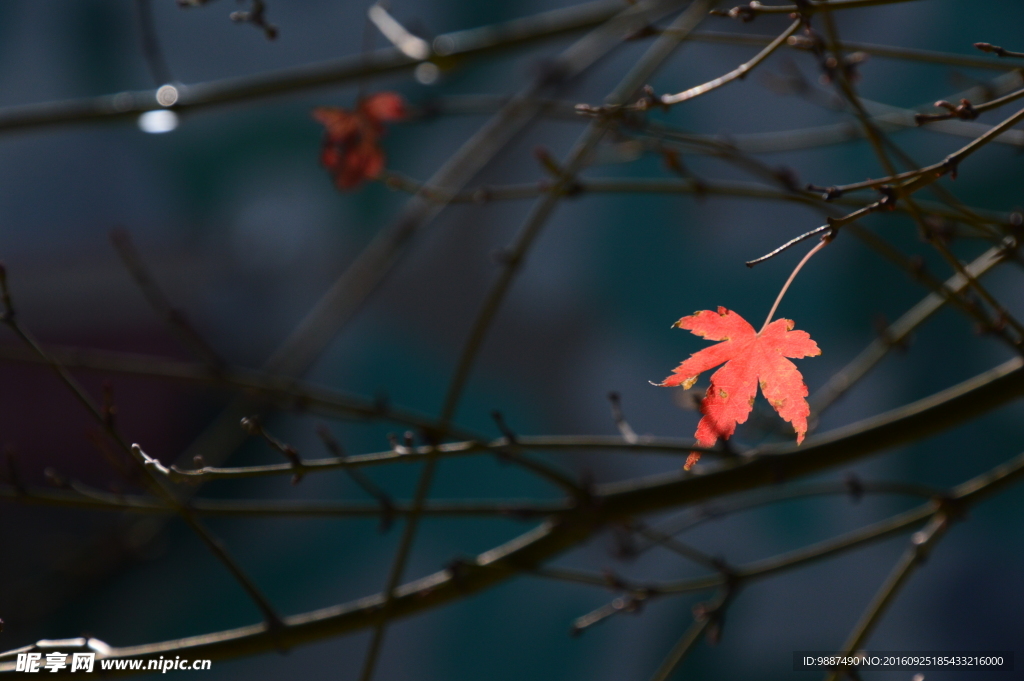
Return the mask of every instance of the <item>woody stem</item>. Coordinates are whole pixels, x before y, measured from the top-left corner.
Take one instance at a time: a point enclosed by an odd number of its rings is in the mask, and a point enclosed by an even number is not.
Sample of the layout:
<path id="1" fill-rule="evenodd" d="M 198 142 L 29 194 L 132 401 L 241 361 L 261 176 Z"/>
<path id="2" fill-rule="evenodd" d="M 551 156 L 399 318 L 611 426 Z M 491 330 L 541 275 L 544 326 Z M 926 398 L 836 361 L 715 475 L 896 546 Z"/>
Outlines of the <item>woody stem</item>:
<path id="1" fill-rule="evenodd" d="M 794 269 L 780 291 L 770 311 L 764 324 L 758 333 L 763 333 L 771 321 L 783 297 L 793 281 L 801 269 L 811 257 L 827 245 L 832 239 L 828 237 L 823 237 L 819 243 L 804 256 Z"/>

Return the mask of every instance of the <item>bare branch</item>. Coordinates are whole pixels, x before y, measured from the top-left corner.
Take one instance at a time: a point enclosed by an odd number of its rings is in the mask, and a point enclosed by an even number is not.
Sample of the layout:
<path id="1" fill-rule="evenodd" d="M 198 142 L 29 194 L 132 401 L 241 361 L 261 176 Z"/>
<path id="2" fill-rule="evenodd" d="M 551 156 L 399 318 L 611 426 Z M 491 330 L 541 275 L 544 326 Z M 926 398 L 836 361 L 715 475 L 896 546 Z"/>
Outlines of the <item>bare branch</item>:
<path id="1" fill-rule="evenodd" d="M 761 14 L 787 14 L 798 13 L 810 15 L 820 12 L 826 13 L 839 10 L 895 4 L 910 1 L 908 0 L 810 0 L 792 5 L 765 5 L 755 0 L 744 6 L 738 6 L 726 12 L 714 12 L 719 15 L 749 21 Z"/>
<path id="2" fill-rule="evenodd" d="M 445 425 L 454 418 L 472 366 L 492 321 L 524 257 L 557 203 L 557 196 L 551 195 L 537 202 L 521 228 L 512 247 L 508 249 L 502 273 L 487 295 L 463 349 L 446 395 L 439 420 Z M 672 23 L 671 28 L 680 35 L 660 36 L 622 80 L 608 98 L 613 105 L 625 102 L 672 52 L 686 34 L 695 29 L 712 5 L 712 0 L 696 0 Z M 385 591 L 385 603 L 375 629 L 363 668 L 362 681 L 368 681 L 372 677 L 387 623 L 417 528 L 417 516 L 415 512 L 408 520 L 394 560 Z M 565 173 L 557 184 L 567 184 L 582 167 L 589 152 L 606 133 L 607 121 L 594 121 L 589 125 L 561 165 Z M 658 3 L 641 2 L 623 13 L 623 24 L 633 27 L 632 21 L 638 18 L 643 19 L 636 29 L 668 13 L 668 8 Z M 414 507 L 422 505 L 429 491 L 437 460 L 432 454 L 425 464 L 417 485 Z M 573 64 L 577 58 L 572 47 L 563 57 L 567 65 Z"/>
<path id="3" fill-rule="evenodd" d="M 135 0 L 134 5 L 137 24 L 143 55 L 150 73 L 157 88 L 174 80 L 172 76 L 160 44 L 152 14 L 152 5 L 151 0 Z"/>
<path id="4" fill-rule="evenodd" d="M 161 482 L 161 477 L 169 472 L 159 462 L 146 455 L 137 444 L 129 445 L 115 429 L 112 420 L 108 419 L 83 388 L 60 363 L 48 356 L 39 344 L 17 319 L 7 284 L 6 269 L 0 264 L 0 299 L 3 305 L 2 321 L 49 366 L 111 439 L 137 463 L 140 469 L 146 473 L 143 479 L 154 494 L 176 511 L 178 516 L 195 532 L 207 547 L 228 570 L 262 613 L 269 632 L 282 628 L 281 620 L 267 599 L 222 544 L 194 515 L 189 508 L 181 503 Z"/>
<path id="5" fill-rule="evenodd" d="M 148 658 L 175 652 L 195 658 L 223 659 L 269 651 L 280 645 L 296 646 L 372 626 L 385 598 L 379 594 L 358 601 L 285 618 L 285 628 L 274 636 L 261 624 L 169 641 L 119 648 L 104 646 L 102 658 Z M 394 603 L 394 617 L 406 616 L 468 596 L 518 574 L 532 572 L 539 563 L 587 538 L 591 531 L 580 523 L 546 523 L 506 544 L 479 555 L 474 561 L 465 562 L 457 583 L 451 570 L 444 570 L 403 586 Z M 829 543 L 801 550 L 784 559 L 773 559 L 736 571 L 740 579 L 749 579 L 792 567 L 892 535 L 919 524 L 936 513 L 936 504 L 931 503 L 854 532 Z M 955 488 L 945 497 L 964 509 L 980 502 L 1024 478 L 1024 458 L 1023 454 Z M 724 584 L 720 575 L 671 585 L 675 593 L 709 589 Z M 605 498 L 600 513 L 614 517 L 634 504 L 620 505 L 620 493 Z M 15 661 L 0 662 L 0 672 L 13 670 Z M 601 577 L 601 585 L 607 585 L 607 578 Z"/>
<path id="6" fill-rule="evenodd" d="M 947 302 L 948 298 L 932 292 L 888 327 L 882 334 L 809 398 L 813 414 L 820 414 L 840 397 L 884 357 L 892 347 L 906 340 L 911 332 L 927 320 Z M 978 277 L 1002 262 L 1007 254 L 1004 247 L 990 249 L 977 258 L 966 268 L 974 277 Z M 953 294 L 959 294 L 967 287 L 967 281 L 962 275 L 956 274 L 945 282 L 944 287 Z"/>
<path id="7" fill-rule="evenodd" d="M 912 536 L 910 546 L 905 552 L 869 605 L 842 648 L 841 656 L 848 656 L 860 648 L 906 581 L 923 562 L 934 547 L 947 531 L 952 519 L 947 510 L 936 512 L 926 527 Z M 841 666 L 827 676 L 828 681 L 836 681 L 847 667 Z"/>
<path id="8" fill-rule="evenodd" d="M 244 102 L 347 83 L 354 83 L 371 76 L 383 76 L 412 71 L 421 61 L 411 59 L 396 48 L 387 48 L 365 55 L 357 55 L 249 76 L 228 78 L 180 86 L 175 110 L 182 112 L 196 111 L 227 104 Z M 540 40 L 554 39 L 598 26 L 620 12 L 623 6 L 621 0 L 595 0 L 568 8 L 539 13 L 532 16 L 468 30 L 443 34 L 435 38 L 432 46 L 435 53 L 450 59 L 465 58 L 517 47 Z M 0 108 L 0 131 L 135 117 L 144 112 L 159 108 L 155 89 L 116 93 L 103 96 Z"/>
<path id="9" fill-rule="evenodd" d="M 189 322 L 185 314 L 171 303 L 146 267 L 132 240 L 130 233 L 123 229 L 113 229 L 110 234 L 111 242 L 125 266 L 149 304 L 165 321 L 180 343 L 198 359 L 204 362 L 215 373 L 223 369 L 226 363 Z"/>
<path id="10" fill-rule="evenodd" d="M 386 510 L 376 503 L 319 501 L 274 501 L 235 499 L 194 499 L 189 502 L 189 508 L 198 515 L 253 518 L 272 517 L 310 518 L 317 517 L 356 518 L 378 516 L 382 521 L 389 516 L 402 517 L 411 513 L 412 507 L 408 501 L 392 502 L 392 506 Z M 11 503 L 161 515 L 174 515 L 177 511 L 154 496 L 119 494 L 94 489 L 75 481 L 70 481 L 68 490 L 17 486 L 13 484 L 0 485 L 0 500 Z M 564 501 L 508 500 L 459 500 L 454 501 L 438 500 L 429 502 L 423 509 L 424 516 L 457 518 L 466 517 L 495 516 L 524 521 L 562 514 L 571 509 L 572 505 Z"/>
<path id="11" fill-rule="evenodd" d="M 727 74 L 703 84 L 673 95 L 663 95 L 658 99 L 662 105 L 670 106 L 707 93 L 720 87 L 732 81 L 745 78 L 748 73 L 755 68 L 786 42 L 802 25 L 802 19 L 797 19 L 789 27 L 753 58 Z"/>
<path id="12" fill-rule="evenodd" d="M 1011 57 L 1012 58 L 1024 58 L 1024 53 L 1005 50 L 1004 48 L 984 42 L 979 42 L 974 44 L 974 47 L 983 52 L 992 53 L 1001 58 Z"/>

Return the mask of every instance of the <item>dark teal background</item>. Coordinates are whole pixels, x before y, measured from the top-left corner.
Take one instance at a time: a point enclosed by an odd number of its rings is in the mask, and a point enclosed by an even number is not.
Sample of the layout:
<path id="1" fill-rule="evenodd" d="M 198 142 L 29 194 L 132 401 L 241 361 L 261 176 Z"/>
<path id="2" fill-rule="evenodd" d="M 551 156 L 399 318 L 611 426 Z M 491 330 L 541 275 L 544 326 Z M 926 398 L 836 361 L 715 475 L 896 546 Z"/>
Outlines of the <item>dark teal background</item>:
<path id="1" fill-rule="evenodd" d="M 314 105 L 352 106 L 357 89 L 347 86 L 186 114 L 172 134 L 144 135 L 131 120 L 0 134 L 0 250 L 23 321 L 45 342 L 184 356 L 118 262 L 106 235 L 116 225 L 128 229 L 165 290 L 225 358 L 258 367 L 406 198 L 376 183 L 341 195 L 318 164 L 321 129 L 308 115 Z M 668 326 L 682 315 L 723 305 L 760 324 L 802 248 L 750 270 L 742 263 L 821 223 L 820 213 L 790 204 L 684 195 L 585 195 L 563 201 L 544 230 L 489 334 L 459 412 L 459 423 L 497 435 L 489 412 L 497 408 L 519 433 L 615 433 L 605 395 L 618 390 L 636 432 L 688 438 L 700 415 L 677 407 L 671 391 L 650 386 L 704 342 Z M 86 633 L 116 645 L 138 644 L 249 624 L 259 615 L 227 573 L 187 529 L 173 522 L 152 542 L 128 518 L 6 504 L 0 506 L 0 649 Z M 604 590 L 521 577 L 473 598 L 397 623 L 389 630 L 377 679 L 647 679 L 692 618 L 691 606 L 710 595 L 662 600 L 570 639 L 570 622 L 615 597 Z M 307 376 L 316 382 L 436 414 L 473 317 L 498 269 L 492 253 L 512 240 L 530 201 L 451 206 L 413 244 L 413 249 Z M 1017 650 L 1024 634 L 1024 541 L 1021 490 L 1011 488 L 957 525 L 899 597 L 869 643 L 881 650 Z M 791 651 L 833 649 L 842 641 L 906 545 L 902 536 L 748 586 L 730 608 L 720 645 L 699 644 L 676 678 L 792 679 Z M 139 49 L 132 2 L 36 1 L 0 5 L 0 107 L 154 86 Z M 381 590 L 401 528 L 380 534 L 375 520 L 213 519 L 210 524 L 282 612 L 292 614 L 350 600 Z M 268 17 L 281 31 L 277 42 L 228 19 L 231 1 L 186 11 L 162 0 L 153 9 L 169 69 L 184 84 L 356 54 L 363 40 L 364 3 L 268 1 Z M 812 393 L 875 337 L 875 318 L 895 319 L 928 292 L 844 233 L 805 267 L 778 311 L 815 337 L 824 354 L 798 362 Z M 957 383 L 1013 356 L 996 338 L 979 335 L 961 314 L 945 309 L 916 332 L 907 352 L 894 352 L 825 415 L 822 430 L 870 416 Z M 115 479 L 84 435 L 92 425 L 52 376 L 39 368 L 0 366 L 0 446 L 16 452 L 24 480 L 42 485 L 45 466 L 103 488 Z M 842 39 L 968 54 L 977 40 L 1023 50 L 1021 3 L 925 0 L 836 14 Z M 684 538 L 737 564 L 801 546 L 909 508 L 910 499 L 867 497 L 791 502 L 709 523 Z M 782 51 L 747 79 L 653 118 L 692 132 L 728 135 L 797 129 L 849 120 L 849 116 L 767 88 L 764 76 L 794 67 L 817 85 L 817 66 L 804 52 Z M 1013 403 L 963 427 L 824 476 L 956 484 L 1021 452 L 1021 406 Z M 91 390 L 111 380 L 126 435 L 166 462 L 186 447 L 227 400 L 226 393 L 136 378 L 82 374 Z M 396 89 L 415 105 L 446 94 L 513 94 L 571 40 L 567 38 L 461 65 L 429 87 L 403 76 L 366 83 L 367 90 Z M 357 679 L 369 635 L 358 634 L 257 658 L 215 663 L 203 679 Z M 859 92 L 867 99 L 910 108 L 939 99 L 1001 73 L 873 58 L 860 68 Z M 406 575 L 415 578 L 510 539 L 531 526 L 511 520 L 424 521 Z M 384 142 L 391 168 L 424 180 L 487 118 L 462 116 L 392 126 Z M 1007 212 L 1024 207 L 1020 149 L 994 143 L 965 162 L 950 189 L 971 206 Z M 487 457 L 442 462 L 433 492 L 436 498 L 551 497 L 557 491 Z M 550 2 L 393 1 L 396 18 L 429 35 L 517 17 L 557 6 Z M 531 153 L 540 145 L 561 159 L 584 127 L 582 121 L 543 121 L 516 140 L 472 185 L 535 182 L 544 174 Z M 760 157 L 820 186 L 884 175 L 866 142 Z M 634 562 L 614 559 L 612 536 L 605 532 L 555 563 L 649 579 L 680 579 L 700 572 L 669 552 L 652 551 Z M 651 82 L 658 92 L 676 92 L 724 73 L 754 54 L 753 48 L 693 44 L 680 48 Z M 310 476 L 293 488 L 285 478 L 208 485 L 203 495 L 230 498 L 364 499 L 362 491 L 341 473 Z M 679 468 L 676 457 L 581 453 L 551 455 L 566 468 L 604 482 Z M 638 40 L 615 52 L 564 93 L 569 102 L 600 102 L 649 43 Z M 903 213 L 872 215 L 862 223 L 945 278 L 950 272 Z M 891 137 L 921 163 L 933 163 L 969 140 L 911 128 Z M 350 454 L 384 450 L 394 425 L 335 423 L 332 430 Z M 324 455 L 311 417 L 279 414 L 267 426 L 310 458 Z M 1020 267 L 1011 263 L 985 280 L 1017 317 L 1024 315 Z M 592 177 L 671 177 L 659 158 L 588 169 Z M 398 498 L 410 498 L 419 471 L 410 465 L 369 471 Z M 778 34 L 788 19 L 763 16 L 751 24 L 709 18 L 707 30 Z M 707 179 L 752 179 L 721 161 L 687 156 L 687 167 Z M 233 464 L 277 462 L 265 445 L 250 441 Z M 927 679 L 1013 678 L 995 673 L 930 672 Z M 963 239 L 953 249 L 968 261 L 988 245 Z M 763 436 L 748 427 L 736 440 L 749 445 Z M 993 125 L 1014 105 L 979 119 Z M 870 678 L 906 679 L 912 672 L 882 673 Z"/>

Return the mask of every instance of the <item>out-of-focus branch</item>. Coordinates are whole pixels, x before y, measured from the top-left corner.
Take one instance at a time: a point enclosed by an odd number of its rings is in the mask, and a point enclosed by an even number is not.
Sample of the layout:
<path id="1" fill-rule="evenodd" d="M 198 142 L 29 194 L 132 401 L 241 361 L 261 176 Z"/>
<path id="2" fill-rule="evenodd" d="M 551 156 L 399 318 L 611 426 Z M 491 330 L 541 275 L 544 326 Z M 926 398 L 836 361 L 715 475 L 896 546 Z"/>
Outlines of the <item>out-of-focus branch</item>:
<path id="1" fill-rule="evenodd" d="M 379 231 L 321 297 L 305 317 L 264 364 L 264 370 L 294 378 L 305 372 L 358 311 L 366 300 L 390 275 L 413 240 L 445 207 L 445 201 L 427 201 L 414 195 L 391 221 Z M 448 194 L 455 194 L 480 171 L 541 112 L 543 99 L 560 90 L 648 21 L 655 20 L 661 15 L 649 12 L 644 4 L 626 6 L 612 16 L 566 50 L 558 60 L 520 91 L 466 141 L 434 174 L 428 183 Z M 236 424 L 241 417 L 262 412 L 268 405 L 251 400 L 236 400 L 226 407 L 178 460 L 189 463 L 198 453 L 214 464 L 222 462 L 240 443 Z M 495 32 L 483 31 L 486 41 L 495 40 Z M 434 46 L 435 52 L 453 53 L 447 46 L 442 50 Z"/>
<path id="2" fill-rule="evenodd" d="M 0 484 L 0 500 L 11 503 L 162 515 L 173 515 L 176 511 L 154 496 L 119 494 L 92 489 L 71 481 L 69 489 L 51 489 Z M 357 518 L 361 517 L 378 518 L 387 513 L 376 503 L 315 501 L 275 501 L 253 500 L 194 499 L 189 501 L 189 508 L 198 515 L 236 517 L 290 517 L 299 518 L 320 517 Z M 423 514 L 432 517 L 465 517 L 496 516 L 523 521 L 565 513 L 572 505 L 562 501 L 510 500 L 459 500 L 454 501 L 434 500 L 424 507 Z M 408 515 L 412 509 L 408 502 L 398 501 L 388 511 L 398 516 Z"/>
<path id="3" fill-rule="evenodd" d="M 946 303 L 948 299 L 936 293 L 931 293 L 893 323 L 884 329 L 878 338 L 869 345 L 809 398 L 813 414 L 820 414 L 840 397 L 872 368 L 893 348 L 906 341 L 912 331 L 925 322 Z M 986 251 L 965 268 L 976 278 L 1003 262 L 1006 256 L 1006 248 L 997 247 Z M 955 294 L 961 293 L 967 287 L 967 280 L 960 274 L 956 274 L 945 282 L 944 287 Z"/>
<path id="4" fill-rule="evenodd" d="M 1009 57 L 1014 58 L 1024 58 L 1024 53 L 1011 51 L 1007 50 L 1002 47 L 993 45 L 985 42 L 976 42 L 973 47 L 987 53 L 993 53 L 997 56 L 1003 58 Z"/>
<path id="5" fill-rule="evenodd" d="M 734 500 L 710 502 L 701 505 L 677 517 L 667 520 L 656 526 L 658 531 L 666 535 L 674 536 L 714 520 L 780 502 L 822 496 L 844 496 L 856 500 L 869 495 L 892 495 L 931 499 L 941 496 L 944 492 L 938 488 L 911 483 L 879 481 L 865 481 L 855 477 L 848 477 L 844 482 L 816 482 L 784 485 L 750 492 Z M 654 541 L 635 548 L 639 555 L 659 545 Z"/>
<path id="6" fill-rule="evenodd" d="M 216 387 L 257 395 L 280 408 L 337 419 L 390 421 L 419 429 L 436 428 L 437 422 L 430 416 L 392 405 L 385 399 L 372 399 L 275 375 L 268 372 L 231 366 L 214 373 L 204 364 L 148 355 L 93 349 L 49 346 L 46 353 L 67 368 L 72 369 L 140 376 Z M 0 345 L 0 361 L 40 364 L 46 362 L 32 351 L 9 345 Z"/>
<path id="7" fill-rule="evenodd" d="M 697 642 L 719 625 L 723 614 L 728 605 L 735 596 L 736 587 L 726 586 L 720 592 L 711 602 L 701 604 L 696 610 L 693 623 L 688 627 L 651 678 L 651 681 L 667 681 Z"/>
<path id="8" fill-rule="evenodd" d="M 193 512 L 165 487 L 159 474 L 160 464 L 147 456 L 139 445 L 128 443 L 116 428 L 108 411 L 99 407 L 73 376 L 56 360 L 49 356 L 33 336 L 20 322 L 16 313 L 9 290 L 5 268 L 0 264 L 0 298 L 2 305 L 0 320 L 13 331 L 17 337 L 46 363 L 113 442 L 128 455 L 141 474 L 140 478 L 153 494 L 180 517 L 224 566 L 253 602 L 262 614 L 268 631 L 277 631 L 283 626 L 279 617 L 267 598 L 238 563 L 234 559 L 220 540 L 196 518 Z"/>
<path id="9" fill-rule="evenodd" d="M 439 419 L 444 424 L 454 419 L 470 372 L 488 330 L 526 254 L 553 211 L 559 197 L 553 194 L 540 199 L 529 213 L 511 246 L 506 250 L 501 273 L 486 295 L 461 352 L 446 393 Z M 679 44 L 684 36 L 694 30 L 717 0 L 695 0 L 670 25 L 677 35 L 659 36 L 608 96 L 610 104 L 621 104 L 634 94 Z M 418 526 L 418 515 L 414 512 L 406 523 L 385 589 L 384 607 L 375 627 L 361 676 L 362 681 L 369 681 L 373 673 L 396 595 Z M 592 121 L 578 139 L 560 167 L 564 169 L 557 181 L 560 185 L 569 183 L 583 166 L 587 155 L 600 141 L 607 131 L 608 121 Z M 416 489 L 414 508 L 424 503 L 431 487 L 437 459 L 431 456 L 424 465 Z M 643 25 L 669 13 L 676 5 L 640 2 L 635 6 L 639 10 L 628 16 L 648 19 Z M 572 50 L 562 58 L 572 64 Z"/>
<path id="10" fill-rule="evenodd" d="M 173 108 L 181 114 L 211 107 L 295 93 L 317 88 L 352 83 L 374 76 L 384 76 L 413 69 L 425 60 L 412 59 L 397 48 L 391 47 L 363 55 L 357 55 L 265 73 L 178 86 L 178 99 Z M 620 0 L 597 0 L 591 2 L 496 24 L 439 35 L 434 39 L 430 58 L 452 64 L 461 60 L 497 51 L 529 45 L 539 40 L 554 39 L 598 26 L 623 10 L 625 4 Z M 157 88 L 77 99 L 0 108 L 0 131 L 133 117 L 150 110 L 161 108 L 157 100 Z"/>
<path id="11" fill-rule="evenodd" d="M 152 12 L 152 0 L 135 0 L 134 5 L 136 19 L 143 55 L 151 75 L 157 88 L 165 84 L 171 83 L 173 79 L 160 44 Z"/>
<path id="12" fill-rule="evenodd" d="M 700 198 L 720 196 L 742 198 L 787 201 L 811 206 L 834 205 L 850 206 L 860 209 L 876 202 L 871 200 L 840 196 L 834 199 L 824 199 L 820 192 L 805 190 L 784 191 L 756 183 L 729 180 L 657 178 L 579 178 L 562 192 L 566 198 L 575 198 L 588 194 L 662 194 L 690 194 Z M 556 186 L 545 179 L 537 182 L 511 185 L 483 186 L 466 190 L 450 198 L 450 202 L 485 204 L 494 201 L 525 200 L 556 191 Z M 390 188 L 431 197 L 432 189 L 400 174 L 390 172 L 385 181 Z M 999 213 L 973 207 L 969 209 L 986 223 L 1008 228 L 1012 225 L 1010 213 Z M 962 213 L 935 202 L 918 201 L 929 213 L 957 222 L 966 220 Z M 910 212 L 906 207 L 896 203 L 893 209 L 900 212 Z"/>
<path id="13" fill-rule="evenodd" d="M 367 78 L 412 70 L 424 61 L 436 61 L 448 64 L 494 52 L 528 46 L 542 40 L 554 39 L 599 25 L 622 9 L 623 3 L 618 0 L 598 0 L 493 25 L 439 35 L 431 44 L 432 54 L 425 60 L 414 60 L 397 48 L 378 50 L 364 57 L 359 55 L 272 72 L 179 86 L 179 98 L 174 107 L 180 112 L 198 111 L 211 107 L 291 94 L 308 90 L 358 82 Z M 0 131 L 92 122 L 110 119 L 134 118 L 140 114 L 160 107 L 156 97 L 157 88 L 82 98 L 0 108 Z M 975 68 L 1010 69 L 1011 65 L 981 58 L 845 41 L 846 48 L 886 57 Z M 758 45 L 771 38 L 704 32 L 691 37 L 694 41 Z M 164 84 L 171 80 L 166 68 L 157 68 L 153 75 Z"/>
<path id="14" fill-rule="evenodd" d="M 839 654 L 840 657 L 847 656 L 859 650 L 905 583 L 925 560 L 936 545 L 946 533 L 952 520 L 947 509 L 943 509 L 934 514 L 926 527 L 913 535 L 910 544 L 854 628 Z M 837 681 L 848 667 L 840 666 L 826 677 L 828 681 Z"/>
<path id="15" fill-rule="evenodd" d="M 145 265 L 128 232 L 122 229 L 116 229 L 111 232 L 111 241 L 126 268 L 150 305 L 164 320 L 179 342 L 198 359 L 205 363 L 214 374 L 225 366 L 225 362 L 220 356 L 189 322 L 184 313 L 173 305 L 161 289 Z"/>
<path id="16" fill-rule="evenodd" d="M 909 198 L 916 192 L 935 182 L 940 178 L 948 174 L 955 178 L 960 163 L 980 148 L 990 142 L 1002 132 L 1024 119 L 1024 108 L 999 124 L 980 137 L 948 156 L 944 160 L 920 169 L 892 175 L 886 178 L 833 188 L 841 195 L 855 190 L 871 188 L 883 190 L 883 197 L 874 203 L 839 218 L 829 218 L 827 224 L 794 239 L 768 254 L 747 263 L 749 265 L 761 262 L 820 232 L 836 230 L 857 220 L 864 215 L 875 211 L 886 210 L 900 200 Z M 1020 332 L 1024 330 L 1016 321 L 1006 315 L 1009 322 Z M 968 279 L 976 290 L 980 289 L 968 274 Z"/>
<path id="17" fill-rule="evenodd" d="M 864 128 L 856 122 L 845 122 L 800 129 L 758 133 L 743 133 L 731 135 L 727 138 L 681 133 L 649 121 L 646 126 L 638 131 L 684 142 L 702 143 L 727 142 L 737 150 L 749 153 L 769 153 L 821 147 L 865 138 Z M 865 107 L 872 112 L 871 123 L 879 130 L 913 129 L 917 127 L 915 117 L 918 111 L 861 100 Z M 1009 93 L 1019 89 L 1023 81 L 1019 69 L 991 81 L 948 97 L 952 99 L 968 98 L 974 101 L 991 97 L 991 93 Z M 928 127 L 930 131 L 975 139 L 992 128 L 976 121 L 950 120 L 935 123 Z M 1020 130 L 1006 129 L 993 141 L 1018 147 L 1024 145 L 1024 134 Z"/>

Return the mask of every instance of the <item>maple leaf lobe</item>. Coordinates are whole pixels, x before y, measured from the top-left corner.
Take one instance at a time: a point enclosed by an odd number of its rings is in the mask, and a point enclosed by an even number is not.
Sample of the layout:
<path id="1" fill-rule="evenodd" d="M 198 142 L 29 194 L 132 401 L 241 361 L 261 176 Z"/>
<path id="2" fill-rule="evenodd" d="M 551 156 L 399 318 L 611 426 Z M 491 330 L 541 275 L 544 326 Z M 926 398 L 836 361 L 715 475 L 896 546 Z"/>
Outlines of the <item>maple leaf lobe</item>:
<path id="1" fill-rule="evenodd" d="M 810 410 L 805 398 L 808 392 L 802 376 L 794 364 L 787 359 L 820 355 L 820 349 L 805 331 L 793 331 L 795 325 L 792 320 L 779 319 L 758 332 L 737 313 L 720 306 L 716 311 L 702 310 L 681 319 L 674 325 L 706 339 L 720 342 L 694 353 L 674 370 L 672 375 L 657 385 L 692 387 L 701 373 L 723 364 L 711 377 L 711 384 L 699 408 L 703 415 L 695 434 L 697 444 L 703 447 L 713 446 L 720 438 L 726 439 L 734 433 L 736 425 L 746 421 L 752 409 L 758 388 L 782 418 L 793 425 L 799 444 L 805 437 Z M 700 455 L 692 452 L 685 467 L 690 468 Z"/>

